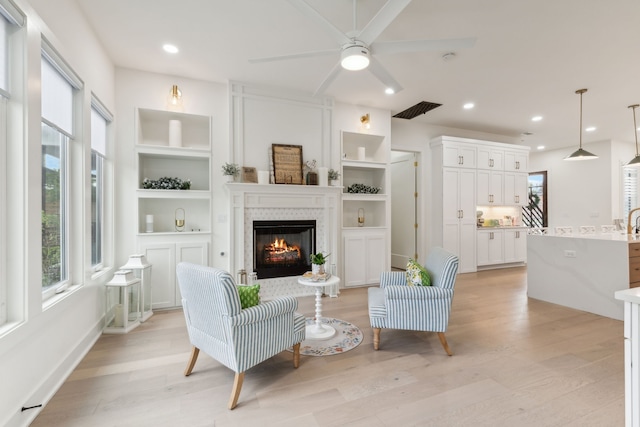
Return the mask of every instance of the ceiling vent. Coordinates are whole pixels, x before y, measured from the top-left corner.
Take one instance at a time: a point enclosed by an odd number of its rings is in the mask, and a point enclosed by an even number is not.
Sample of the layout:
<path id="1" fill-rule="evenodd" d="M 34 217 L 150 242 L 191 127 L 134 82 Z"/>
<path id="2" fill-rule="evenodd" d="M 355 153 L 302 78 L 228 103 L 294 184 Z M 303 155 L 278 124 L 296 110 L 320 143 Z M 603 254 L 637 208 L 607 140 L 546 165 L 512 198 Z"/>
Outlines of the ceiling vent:
<path id="1" fill-rule="evenodd" d="M 426 113 L 442 105 L 437 103 L 423 101 L 393 116 L 395 118 L 412 119 L 418 116 Z"/>

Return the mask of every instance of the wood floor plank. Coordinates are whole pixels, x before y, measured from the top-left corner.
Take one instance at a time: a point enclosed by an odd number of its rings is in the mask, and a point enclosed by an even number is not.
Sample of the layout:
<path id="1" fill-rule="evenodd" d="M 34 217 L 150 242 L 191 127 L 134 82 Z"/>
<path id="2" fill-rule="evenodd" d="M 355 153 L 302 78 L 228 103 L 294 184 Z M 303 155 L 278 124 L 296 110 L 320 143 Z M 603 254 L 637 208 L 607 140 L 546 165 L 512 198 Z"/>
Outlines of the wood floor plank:
<path id="1" fill-rule="evenodd" d="M 203 353 L 189 378 L 182 375 L 189 356 L 190 346 L 181 310 L 159 312 L 127 335 L 103 335 L 35 420 L 32 426 L 214 426 L 218 427 L 235 426 L 439 426 L 620 426 L 624 424 L 623 322 L 526 298 L 526 268 L 513 268 L 458 275 L 447 339 L 454 355 L 447 356 L 435 333 L 410 331 L 382 330 L 380 350 L 374 352 L 368 316 L 366 288 L 342 290 L 338 298 L 323 297 L 323 314 L 356 323 L 365 336 L 359 347 L 343 354 L 325 357 L 301 356 L 299 369 L 292 369 L 292 353 L 284 352 L 247 371 L 237 409 L 226 410 L 234 373 Z M 315 310 L 314 297 L 300 297 L 299 312 L 309 315 Z"/>

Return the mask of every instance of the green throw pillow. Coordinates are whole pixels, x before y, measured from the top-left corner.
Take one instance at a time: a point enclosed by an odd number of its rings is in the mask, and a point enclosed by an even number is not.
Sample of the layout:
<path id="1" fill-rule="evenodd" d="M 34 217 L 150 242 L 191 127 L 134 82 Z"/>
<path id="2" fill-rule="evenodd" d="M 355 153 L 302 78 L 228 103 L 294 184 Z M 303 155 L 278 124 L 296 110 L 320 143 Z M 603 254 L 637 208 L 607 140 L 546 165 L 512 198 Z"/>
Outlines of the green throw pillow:
<path id="1" fill-rule="evenodd" d="M 245 309 L 254 306 L 259 305 L 260 301 L 259 293 L 260 289 L 259 283 L 254 285 L 237 285 L 237 287 L 242 309 Z"/>
<path id="2" fill-rule="evenodd" d="M 416 261 L 410 258 L 406 268 L 406 274 L 407 284 L 410 286 L 431 286 L 431 280 L 429 274 L 425 268 Z"/>

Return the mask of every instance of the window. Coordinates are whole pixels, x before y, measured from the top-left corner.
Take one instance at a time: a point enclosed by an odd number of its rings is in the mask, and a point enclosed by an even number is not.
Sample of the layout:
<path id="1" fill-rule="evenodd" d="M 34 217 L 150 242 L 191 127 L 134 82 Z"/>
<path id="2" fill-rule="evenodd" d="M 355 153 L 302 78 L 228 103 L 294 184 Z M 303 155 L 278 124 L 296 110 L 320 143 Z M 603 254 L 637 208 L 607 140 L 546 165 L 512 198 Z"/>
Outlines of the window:
<path id="1" fill-rule="evenodd" d="M 548 226 L 547 189 L 547 171 L 533 172 L 529 174 L 528 183 L 528 203 L 523 209 L 523 223 L 528 227 L 536 228 Z"/>
<path id="2" fill-rule="evenodd" d="M 6 0 L 0 0 L 0 325 L 4 324 L 11 317 L 8 305 L 8 296 L 11 290 L 16 290 L 16 284 L 9 284 L 8 265 L 8 256 L 7 249 L 9 242 L 7 219 L 8 215 L 8 188 L 7 183 L 9 179 L 8 170 L 9 165 L 7 144 L 11 130 L 15 130 L 14 123 L 9 122 L 8 112 L 12 90 L 12 79 L 14 85 L 19 88 L 20 84 L 10 77 L 17 74 L 20 70 L 20 60 L 13 56 L 16 51 L 21 51 L 21 46 L 14 35 L 24 23 L 24 15 L 16 8 L 14 4 Z"/>
<path id="3" fill-rule="evenodd" d="M 623 217 L 625 222 L 626 222 L 630 211 L 638 205 L 638 169 L 635 167 L 622 167 L 623 183 Z M 636 224 L 632 224 L 633 227 Z"/>
<path id="4" fill-rule="evenodd" d="M 69 145 L 73 136 L 74 90 L 80 87 L 79 82 L 69 71 L 68 67 L 58 58 L 54 51 L 44 41 L 41 64 L 42 134 L 41 146 L 42 192 L 42 287 L 45 298 L 66 288 L 70 281 L 70 200 L 70 182 L 69 177 L 71 166 L 69 155 Z"/>
<path id="5" fill-rule="evenodd" d="M 95 98 L 92 100 L 91 119 L 91 221 L 91 264 L 93 271 L 98 271 L 103 268 L 105 201 L 105 163 L 107 140 L 107 125 L 113 119 L 110 114 Z"/>

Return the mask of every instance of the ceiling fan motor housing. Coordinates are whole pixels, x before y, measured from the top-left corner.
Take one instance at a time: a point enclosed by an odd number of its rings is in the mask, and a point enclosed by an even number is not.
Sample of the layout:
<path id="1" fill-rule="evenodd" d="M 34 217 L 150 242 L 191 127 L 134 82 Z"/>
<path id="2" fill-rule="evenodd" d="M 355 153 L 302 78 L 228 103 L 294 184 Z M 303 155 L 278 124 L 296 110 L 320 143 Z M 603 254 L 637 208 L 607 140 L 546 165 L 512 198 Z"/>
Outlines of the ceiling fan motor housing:
<path id="1" fill-rule="evenodd" d="M 342 50 L 341 57 L 341 64 L 343 68 L 353 71 L 361 70 L 367 67 L 370 61 L 370 52 L 368 47 L 363 42 L 354 42 L 353 44 L 345 45 Z"/>

